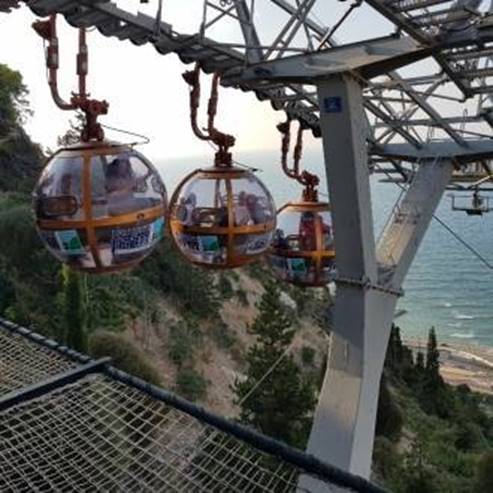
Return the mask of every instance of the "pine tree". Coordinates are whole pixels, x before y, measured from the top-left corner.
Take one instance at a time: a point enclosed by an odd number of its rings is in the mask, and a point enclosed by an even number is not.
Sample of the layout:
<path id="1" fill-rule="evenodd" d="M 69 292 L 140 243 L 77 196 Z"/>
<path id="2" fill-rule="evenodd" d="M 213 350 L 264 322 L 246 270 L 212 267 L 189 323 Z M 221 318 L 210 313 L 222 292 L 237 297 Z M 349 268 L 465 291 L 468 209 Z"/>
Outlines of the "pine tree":
<path id="1" fill-rule="evenodd" d="M 418 383 L 422 382 L 424 374 L 425 374 L 425 358 L 424 354 L 420 349 L 417 353 L 416 357 L 415 372 L 415 376 Z"/>
<path id="2" fill-rule="evenodd" d="M 68 266 L 63 266 L 62 270 L 63 278 L 63 320 L 66 342 L 68 346 L 78 351 L 85 352 L 87 349 L 87 339 L 85 323 L 83 296 L 80 274 L 72 270 Z"/>
<path id="3" fill-rule="evenodd" d="M 397 376 L 400 372 L 402 364 L 403 354 L 403 346 L 399 327 L 393 324 L 392 326 L 388 344 L 385 362 L 385 366 L 389 371 Z"/>
<path id="4" fill-rule="evenodd" d="M 292 356 L 285 354 L 293 339 L 294 331 L 291 327 L 291 320 L 280 300 L 280 290 L 271 280 L 266 286 L 266 290 L 258 305 L 259 312 L 250 329 L 257 337 L 257 342 L 249 351 L 247 357 L 248 368 L 246 380 L 236 382 L 234 389 L 236 396 L 236 402 L 241 408 L 241 420 L 245 423 L 253 426 L 266 434 L 295 446 L 304 447 L 308 434 L 313 409 L 315 404 L 314 391 L 311 383 L 304 381 Z"/>
<path id="5" fill-rule="evenodd" d="M 431 327 L 428 338 L 426 360 L 426 371 L 428 376 L 433 379 L 440 379 L 439 371 L 440 367 L 439 357 L 439 353 L 437 343 L 435 328 Z"/>
<path id="6" fill-rule="evenodd" d="M 434 327 L 432 327 L 429 332 L 427 348 L 425 368 L 423 373 L 419 399 L 423 409 L 427 412 L 435 414 L 443 418 L 448 418 L 454 411 L 454 402 L 452 393 L 450 392 L 440 374 L 440 366 L 438 346 Z"/>

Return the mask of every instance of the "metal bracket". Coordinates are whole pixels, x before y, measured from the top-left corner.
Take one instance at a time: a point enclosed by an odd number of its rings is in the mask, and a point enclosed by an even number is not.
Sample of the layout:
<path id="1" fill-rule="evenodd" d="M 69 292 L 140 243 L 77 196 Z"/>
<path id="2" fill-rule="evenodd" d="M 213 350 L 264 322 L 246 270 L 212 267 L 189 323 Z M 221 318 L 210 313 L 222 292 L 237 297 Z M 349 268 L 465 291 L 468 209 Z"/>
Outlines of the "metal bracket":
<path id="1" fill-rule="evenodd" d="M 404 291 L 401 289 L 397 289 L 389 288 L 379 284 L 372 283 L 370 279 L 366 277 L 360 278 L 353 278 L 338 276 L 336 276 L 334 280 L 336 283 L 341 284 L 352 286 L 360 287 L 366 290 L 374 290 L 388 294 L 398 297 L 404 296 Z"/>

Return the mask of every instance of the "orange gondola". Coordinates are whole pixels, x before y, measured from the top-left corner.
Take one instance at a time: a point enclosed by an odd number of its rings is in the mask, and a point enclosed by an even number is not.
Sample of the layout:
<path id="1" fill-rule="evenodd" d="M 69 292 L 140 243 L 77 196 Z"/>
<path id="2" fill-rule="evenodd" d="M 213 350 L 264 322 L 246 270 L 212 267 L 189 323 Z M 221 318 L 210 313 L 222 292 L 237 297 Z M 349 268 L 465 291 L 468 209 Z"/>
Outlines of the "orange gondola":
<path id="1" fill-rule="evenodd" d="M 298 133 L 298 140 L 295 148 L 294 169 L 289 171 L 287 164 L 287 154 L 289 149 L 290 121 L 279 125 L 279 129 L 283 134 L 282 161 L 283 169 L 290 178 L 295 179 L 305 186 L 301 201 L 287 203 L 278 211 L 276 231 L 268 255 L 268 261 L 277 279 L 297 285 L 309 287 L 321 287 L 326 285 L 332 280 L 335 273 L 335 259 L 334 236 L 330 204 L 318 200 L 317 188 L 319 181 L 318 177 L 305 171 L 299 173 L 299 162 L 301 158 L 302 140 L 302 127 Z"/>
<path id="2" fill-rule="evenodd" d="M 208 135 L 199 130 L 196 122 L 199 88 L 199 66 L 195 70 L 185 74 L 185 78 L 191 86 L 192 127 L 199 138 L 213 141 L 218 147 L 213 167 L 196 170 L 185 178 L 177 188 L 170 202 L 170 227 L 172 236 L 178 248 L 187 259 L 197 265 L 218 269 L 239 267 L 255 260 L 268 249 L 274 233 L 276 221 L 275 205 L 270 193 L 252 171 L 234 166 L 228 149 L 234 144 L 234 138 L 217 131 L 213 125 L 217 96 L 218 76 L 214 75 L 209 116 Z"/>
<path id="3" fill-rule="evenodd" d="M 286 204 L 278 212 L 277 227 L 268 257 L 269 263 L 276 277 L 283 281 L 303 286 L 324 286 L 331 281 L 334 274 L 335 262 L 334 237 L 330 210 L 330 206 L 327 202 L 300 201 Z"/>
<path id="4" fill-rule="evenodd" d="M 60 149 L 49 160 L 33 192 L 33 205 L 38 232 L 45 245 L 56 258 L 75 269 L 90 272 L 111 272 L 125 270 L 134 266 L 150 253 L 155 245 L 163 236 L 166 207 L 166 191 L 158 173 L 152 164 L 130 146 L 105 141 L 103 129 L 96 119 L 108 111 L 108 102 L 89 99 L 86 89 L 87 57 L 86 34 L 83 28 L 79 30 L 79 53 L 77 57 L 77 72 L 79 76 L 79 93 L 73 95 L 69 104 L 60 97 L 57 87 L 58 53 L 58 40 L 56 34 L 56 16 L 52 15 L 49 20 L 36 22 L 33 27 L 49 44 L 47 50 L 47 64 L 49 71 L 49 83 L 55 103 L 63 110 L 79 110 L 86 116 L 80 142 Z"/>
<path id="5" fill-rule="evenodd" d="M 197 170 L 187 177 L 178 188 L 171 201 L 170 208 L 171 214 L 170 223 L 172 234 L 181 252 L 193 263 L 216 268 L 232 268 L 247 264 L 262 255 L 269 246 L 275 229 L 275 207 L 270 193 L 251 171 L 235 167 L 223 168 L 216 166 L 211 168 Z"/>
<path id="6" fill-rule="evenodd" d="M 165 188 L 155 168 L 139 153 L 127 146 L 115 143 L 92 141 L 60 149 L 50 160 L 44 170 L 33 194 L 37 228 L 41 239 L 52 254 L 59 260 L 78 270 L 100 273 L 118 271 L 133 267 L 149 254 L 163 235 L 166 198 Z"/>

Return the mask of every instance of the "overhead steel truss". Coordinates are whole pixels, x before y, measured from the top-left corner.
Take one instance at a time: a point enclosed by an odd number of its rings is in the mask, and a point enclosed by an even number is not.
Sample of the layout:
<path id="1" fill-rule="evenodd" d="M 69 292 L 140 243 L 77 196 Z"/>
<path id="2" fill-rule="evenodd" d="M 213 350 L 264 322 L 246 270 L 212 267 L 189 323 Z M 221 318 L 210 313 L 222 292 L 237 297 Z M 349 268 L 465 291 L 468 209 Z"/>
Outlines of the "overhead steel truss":
<path id="1" fill-rule="evenodd" d="M 349 45 L 340 43 L 335 39 L 354 10 L 364 7 L 359 0 L 347 6 L 347 11 L 330 27 L 321 22 L 314 11 L 321 3 L 313 0 L 204 0 L 202 21 L 193 33 L 177 32 L 163 10 L 163 21 L 142 13 L 132 13 L 113 2 L 93 0 L 32 0 L 25 2 L 35 14 L 42 16 L 58 11 L 73 26 L 95 27 L 103 34 L 140 45 L 150 43 L 162 54 L 176 53 L 184 63 L 198 62 L 206 72 L 222 72 L 223 84 L 254 92 L 258 99 L 270 101 L 274 110 L 282 110 L 311 130 L 315 136 L 320 136 L 318 103 L 315 90 L 308 80 L 269 81 L 269 77 L 262 79 L 262 71 L 267 67 L 274 70 L 298 56 L 303 61 L 308 56 L 317 57 L 321 76 L 339 51 L 343 57 L 356 57 L 358 62 L 350 68 L 365 86 L 364 101 L 368 123 L 369 153 L 371 157 L 383 155 L 391 159 L 392 143 L 408 144 L 406 159 L 414 160 L 427 155 L 428 144 L 434 140 L 452 140 L 459 149 L 470 150 L 480 141 L 488 140 L 493 120 L 493 106 L 489 101 L 489 94 L 493 89 L 493 66 L 489 65 L 493 52 L 493 16 L 478 10 L 481 0 L 460 1 L 448 0 L 365 0 L 368 4 L 387 18 L 396 28 L 388 37 Z M 262 41 L 259 27 L 266 22 L 258 12 L 262 1 L 284 16 L 284 23 L 268 42 Z M 376 52 L 386 41 L 406 47 L 390 62 L 385 60 L 374 70 L 364 65 L 364 57 L 369 61 L 374 54 L 366 48 L 373 43 Z M 237 23 L 243 39 L 217 40 L 211 35 L 224 22 Z M 409 63 L 413 56 L 418 60 L 430 57 L 434 62 L 418 68 L 412 76 L 404 76 L 393 69 Z M 0 9 L 7 10 L 20 2 L 2 0 Z M 468 107 L 475 107 L 467 114 L 463 113 L 466 99 Z M 401 152 L 391 162 L 403 161 Z M 244 74 L 253 71 L 255 77 L 245 78 Z M 438 109 L 436 102 L 447 102 Z"/>

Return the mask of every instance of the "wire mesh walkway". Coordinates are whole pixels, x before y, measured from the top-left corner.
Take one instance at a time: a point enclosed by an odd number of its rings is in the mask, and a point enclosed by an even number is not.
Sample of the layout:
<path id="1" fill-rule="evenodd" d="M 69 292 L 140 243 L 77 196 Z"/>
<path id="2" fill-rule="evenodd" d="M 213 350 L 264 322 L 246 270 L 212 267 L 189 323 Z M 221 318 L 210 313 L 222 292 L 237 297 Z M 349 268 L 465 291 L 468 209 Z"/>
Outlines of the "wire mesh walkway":
<path id="1" fill-rule="evenodd" d="M 174 395 L 115 369 L 105 361 L 94 361 L 0 318 L 0 492 L 37 491 L 268 492 L 308 491 L 297 486 L 299 477 L 305 474 L 316 477 L 323 491 L 383 492 L 383 490 L 364 480 L 322 463 L 309 456 L 206 411 Z M 344 488 L 335 490 L 335 484 Z"/>

